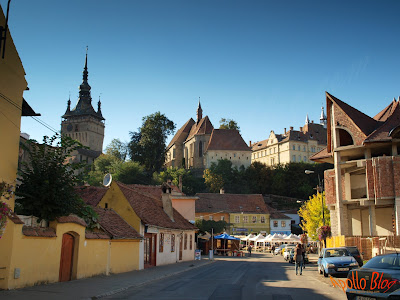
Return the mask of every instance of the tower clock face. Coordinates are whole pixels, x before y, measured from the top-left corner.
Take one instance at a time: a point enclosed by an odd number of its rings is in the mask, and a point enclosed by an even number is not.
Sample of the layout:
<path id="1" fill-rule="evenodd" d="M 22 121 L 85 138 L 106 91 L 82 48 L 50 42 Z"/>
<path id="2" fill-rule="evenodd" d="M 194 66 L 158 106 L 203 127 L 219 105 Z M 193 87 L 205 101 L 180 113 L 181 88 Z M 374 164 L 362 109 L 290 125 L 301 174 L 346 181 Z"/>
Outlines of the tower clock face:
<path id="1" fill-rule="evenodd" d="M 73 127 L 72 124 L 69 124 L 67 127 L 68 132 L 69 131 L 72 131 Z"/>

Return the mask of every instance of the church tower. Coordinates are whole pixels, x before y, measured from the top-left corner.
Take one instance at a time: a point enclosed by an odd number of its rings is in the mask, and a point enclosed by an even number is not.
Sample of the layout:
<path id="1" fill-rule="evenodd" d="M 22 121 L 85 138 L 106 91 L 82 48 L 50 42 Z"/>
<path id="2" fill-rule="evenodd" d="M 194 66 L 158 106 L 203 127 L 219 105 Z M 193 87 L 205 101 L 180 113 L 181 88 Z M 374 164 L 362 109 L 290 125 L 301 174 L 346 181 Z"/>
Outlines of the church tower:
<path id="1" fill-rule="evenodd" d="M 97 111 L 92 107 L 91 88 L 88 83 L 87 50 L 86 55 L 85 64 L 83 72 L 83 80 L 79 88 L 79 95 L 77 103 L 75 107 L 71 110 L 71 103 L 70 99 L 68 100 L 67 109 L 64 115 L 62 116 L 63 120 L 61 126 L 61 134 L 66 135 L 78 141 L 84 145 L 90 148 L 90 150 L 82 149 L 81 158 L 82 161 L 82 154 L 84 154 L 86 160 L 89 157 L 93 159 L 97 157 L 102 153 L 103 145 L 105 124 L 104 123 L 105 120 L 102 115 L 101 108 L 101 103 L 99 98 Z"/>

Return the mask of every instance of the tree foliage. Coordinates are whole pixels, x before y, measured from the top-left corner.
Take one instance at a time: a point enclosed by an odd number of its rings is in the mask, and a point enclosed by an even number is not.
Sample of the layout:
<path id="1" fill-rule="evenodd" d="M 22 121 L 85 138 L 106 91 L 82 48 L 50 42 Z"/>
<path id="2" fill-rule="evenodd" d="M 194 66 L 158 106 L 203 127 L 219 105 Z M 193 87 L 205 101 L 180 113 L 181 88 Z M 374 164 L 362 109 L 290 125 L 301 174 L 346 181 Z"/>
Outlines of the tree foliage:
<path id="1" fill-rule="evenodd" d="M 156 171 L 160 170 L 164 162 L 166 143 L 167 136 L 173 134 L 175 129 L 175 124 L 164 115 L 159 112 L 143 117 L 143 121 L 142 125 L 137 132 L 130 132 L 131 140 L 129 143 L 129 153 L 131 159 L 138 162 L 143 165 L 145 169 L 150 176 Z"/>
<path id="2" fill-rule="evenodd" d="M 181 177 L 182 183 L 182 192 L 188 195 L 193 195 L 199 192 L 203 192 L 206 188 L 203 178 L 195 177 L 197 176 L 192 175 L 191 171 L 183 168 L 169 168 L 159 173 L 154 173 L 153 176 L 154 183 L 158 184 L 162 184 L 164 182 L 171 180 L 173 184 L 179 187 L 179 181 Z"/>
<path id="3" fill-rule="evenodd" d="M 84 165 L 81 163 L 69 163 L 69 159 L 74 151 L 80 148 L 84 148 L 80 143 L 66 136 L 55 135 L 51 138 L 44 136 L 42 145 L 33 140 L 28 140 L 26 146 L 22 145 L 28 153 L 29 157 L 29 163 L 22 163 L 19 172 L 21 183 L 16 190 L 16 207 L 17 213 L 37 216 L 39 220 L 43 219 L 51 221 L 60 216 L 66 216 L 72 213 L 82 217 L 90 224 L 95 222 L 97 216 L 93 210 L 83 202 L 83 201 L 75 192 L 74 185 L 82 182 L 78 171 L 82 169 Z"/>
<path id="4" fill-rule="evenodd" d="M 207 232 L 211 234 L 213 229 L 214 234 L 217 234 L 222 233 L 225 231 L 229 224 L 227 222 L 223 221 L 206 220 L 202 219 L 199 219 L 195 221 L 195 226 L 199 229 L 199 233 L 203 234 Z"/>
<path id="5" fill-rule="evenodd" d="M 220 122 L 220 126 L 219 129 L 235 129 L 239 131 L 240 133 L 240 128 L 237 123 L 237 122 L 231 119 L 229 119 L 221 118 Z"/>
<path id="6" fill-rule="evenodd" d="M 127 143 L 124 143 L 122 142 L 118 139 L 113 139 L 107 147 L 106 146 L 105 152 L 106 154 L 117 158 L 122 161 L 125 161 L 126 157 L 128 153 L 128 147 Z"/>
<path id="7" fill-rule="evenodd" d="M 324 210 L 325 225 L 330 225 L 330 214 L 325 202 L 325 193 L 318 193 L 318 195 L 315 194 L 306 201 L 301 207 L 298 214 L 303 218 L 300 225 L 303 230 L 307 232 L 310 237 L 315 241 L 319 240 L 318 239 L 317 229 L 323 225 L 322 212 L 322 206 Z"/>

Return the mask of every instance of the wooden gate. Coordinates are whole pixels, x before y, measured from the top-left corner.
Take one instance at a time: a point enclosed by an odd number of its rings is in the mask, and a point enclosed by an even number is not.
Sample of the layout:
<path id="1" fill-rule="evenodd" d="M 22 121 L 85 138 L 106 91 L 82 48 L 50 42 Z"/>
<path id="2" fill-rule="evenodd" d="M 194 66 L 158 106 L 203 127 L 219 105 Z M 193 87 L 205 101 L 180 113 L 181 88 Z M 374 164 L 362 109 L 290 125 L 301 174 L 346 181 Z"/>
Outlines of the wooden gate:
<path id="1" fill-rule="evenodd" d="M 74 242 L 74 238 L 71 234 L 65 233 L 63 236 L 62 240 L 61 255 L 60 261 L 59 280 L 61 282 L 66 281 L 71 281 L 73 262 Z"/>
<path id="2" fill-rule="evenodd" d="M 144 238 L 144 267 L 147 268 L 149 267 L 156 266 L 156 248 L 157 244 L 156 240 L 156 234 L 153 234 L 145 233 Z"/>

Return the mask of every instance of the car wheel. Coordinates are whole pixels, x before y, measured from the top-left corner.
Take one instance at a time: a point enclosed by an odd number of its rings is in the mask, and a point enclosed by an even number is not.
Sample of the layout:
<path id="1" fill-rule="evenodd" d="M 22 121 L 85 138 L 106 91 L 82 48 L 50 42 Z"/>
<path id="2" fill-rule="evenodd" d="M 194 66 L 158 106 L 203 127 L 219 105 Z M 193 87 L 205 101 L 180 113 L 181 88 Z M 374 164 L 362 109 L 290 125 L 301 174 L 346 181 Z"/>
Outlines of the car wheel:
<path id="1" fill-rule="evenodd" d="M 323 272 L 324 277 L 328 277 L 328 275 L 325 271 L 324 269 Z"/>
<path id="2" fill-rule="evenodd" d="M 322 272 L 320 268 L 318 266 L 318 270 L 319 274 L 322 274 Z"/>

